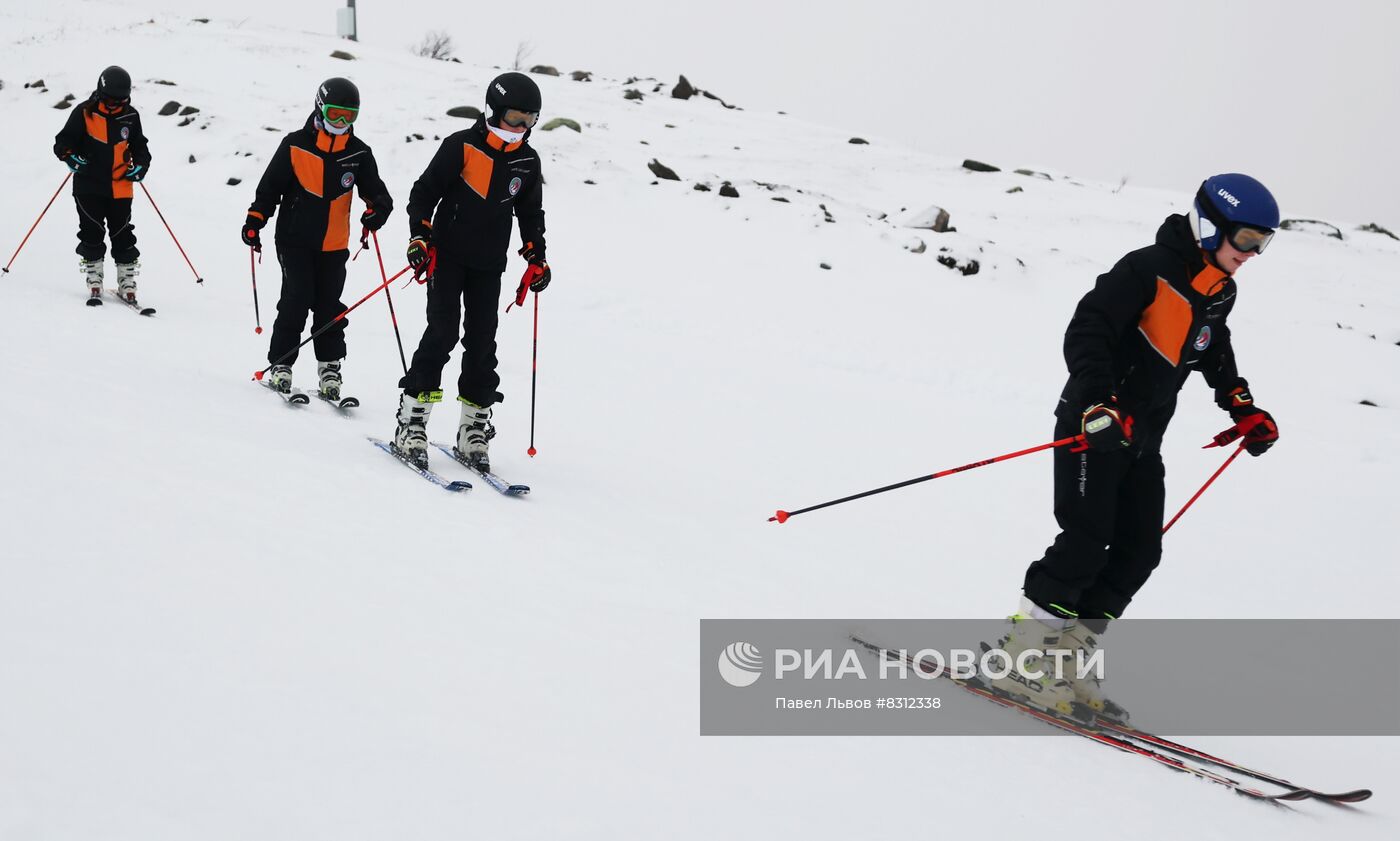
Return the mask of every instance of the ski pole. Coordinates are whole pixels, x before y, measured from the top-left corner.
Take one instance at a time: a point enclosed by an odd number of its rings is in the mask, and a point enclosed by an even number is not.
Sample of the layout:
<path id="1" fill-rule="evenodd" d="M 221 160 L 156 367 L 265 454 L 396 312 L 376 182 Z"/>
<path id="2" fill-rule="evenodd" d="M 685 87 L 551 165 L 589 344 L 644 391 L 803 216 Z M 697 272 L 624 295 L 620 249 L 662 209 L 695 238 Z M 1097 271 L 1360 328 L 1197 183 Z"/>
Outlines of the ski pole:
<path id="1" fill-rule="evenodd" d="M 266 373 L 304 347 L 347 316 L 352 311 L 383 289 L 386 289 L 391 282 L 409 271 L 411 267 L 405 267 L 393 276 L 386 279 L 378 286 L 320 328 L 295 348 L 287 353 L 261 370 L 253 374 L 253 379 L 261 381 Z"/>
<path id="2" fill-rule="evenodd" d="M 527 453 L 530 457 L 534 457 L 538 451 L 534 445 L 536 405 L 537 358 L 538 340 L 539 293 L 536 293 L 534 301 L 534 324 L 532 348 L 531 414 L 530 419 L 530 441 Z"/>
<path id="3" fill-rule="evenodd" d="M 196 279 L 197 284 L 202 284 L 203 280 L 195 268 L 157 205 L 143 182 L 139 182 L 142 189 L 145 194 L 170 234 L 182 256 L 185 259 Z"/>
<path id="4" fill-rule="evenodd" d="M 1245 448 L 1243 441 L 1230 455 L 1226 460 L 1210 477 L 1205 483 L 1187 502 L 1182 508 L 1161 530 L 1164 535 L 1173 525 L 1230 465 Z M 1212 444 L 1206 446 L 1216 446 Z"/>
<path id="5" fill-rule="evenodd" d="M 9 261 L 3 268 L 3 273 L 9 273 L 10 267 L 43 217 L 56 199 L 58 195 L 71 177 L 72 173 L 71 170 L 64 178 L 59 187 L 55 192 L 39 216 L 33 224 L 12 256 Z"/>
<path id="6" fill-rule="evenodd" d="M 377 238 L 377 231 L 370 231 L 373 238 L 376 254 L 381 272 L 381 276 L 384 280 L 386 298 L 393 326 L 404 375 L 408 375 L 408 369 L 402 343 L 391 294 L 388 288 L 389 280 L 386 275 L 380 249 Z"/>
<path id="7" fill-rule="evenodd" d="M 965 471 L 1012 459 L 1043 450 L 1061 447 L 1069 444 L 1082 443 L 1085 439 L 1084 435 L 1080 434 L 1033 447 L 948 469 L 929 475 L 904 481 L 793 511 L 778 510 L 774 516 L 769 518 L 769 522 L 785 523 L 792 516 L 832 506 Z"/>
<path id="8" fill-rule="evenodd" d="M 256 275 L 254 259 L 255 247 L 249 246 L 250 262 L 250 271 L 252 279 L 252 290 L 255 309 L 255 333 L 260 335 L 263 332 L 260 324 L 260 310 L 258 300 L 258 294 L 256 284 Z"/>

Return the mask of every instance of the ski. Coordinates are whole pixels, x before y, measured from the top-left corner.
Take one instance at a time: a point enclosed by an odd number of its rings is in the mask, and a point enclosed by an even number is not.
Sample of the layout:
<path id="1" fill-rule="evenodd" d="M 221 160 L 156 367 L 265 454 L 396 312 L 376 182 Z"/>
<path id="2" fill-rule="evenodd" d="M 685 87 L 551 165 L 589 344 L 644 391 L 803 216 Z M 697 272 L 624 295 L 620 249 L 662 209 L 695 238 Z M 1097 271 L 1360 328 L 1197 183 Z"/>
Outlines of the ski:
<path id="1" fill-rule="evenodd" d="M 156 312 L 155 308 L 142 306 L 139 302 L 125 298 L 116 290 L 108 290 L 114 298 L 142 316 L 153 316 Z"/>
<path id="2" fill-rule="evenodd" d="M 471 470 L 485 481 L 494 489 L 506 496 L 522 496 L 530 493 L 530 486 L 510 483 L 499 476 L 488 471 L 483 471 L 469 462 L 466 458 L 459 453 L 455 447 L 436 442 L 432 444 L 455 461 Z"/>
<path id="3" fill-rule="evenodd" d="M 91 294 L 85 301 L 86 306 L 91 307 L 103 306 L 103 301 L 100 294 Z"/>
<path id="4" fill-rule="evenodd" d="M 265 380 L 259 380 L 258 383 L 272 392 L 284 400 L 287 404 L 295 406 L 301 406 L 309 403 L 309 396 L 304 392 L 296 388 L 292 388 L 290 392 L 283 392 L 278 389 Z"/>
<path id="5" fill-rule="evenodd" d="M 1177 771 L 1186 773 L 1219 784 L 1243 796 L 1266 802 L 1297 801 L 1313 797 L 1313 791 L 1290 786 L 1280 793 L 1266 793 L 1206 768 L 1188 763 L 1179 758 L 1157 752 L 1131 738 L 1124 738 L 1076 719 L 1048 712 L 993 689 L 974 677 L 954 677 L 946 672 L 941 676 L 963 689 L 987 700 L 1037 719 L 1049 725 L 1119 750 L 1137 755 Z M 852 635 L 851 640 L 879 657 L 903 661 L 912 667 L 931 672 L 932 668 L 914 660 L 910 654 L 901 654 Z"/>
<path id="6" fill-rule="evenodd" d="M 429 469 L 418 466 L 404 456 L 390 443 L 379 439 L 367 436 L 368 440 L 376 446 L 390 455 L 397 461 L 410 469 L 425 479 L 447 491 L 458 492 L 469 490 L 472 486 L 469 482 L 448 480 Z"/>
<path id="7" fill-rule="evenodd" d="M 350 396 L 343 396 L 336 400 L 329 398 L 322 392 L 318 390 L 315 394 L 317 398 L 341 410 L 346 410 L 357 407 L 361 404 L 357 397 Z"/>
<path id="8" fill-rule="evenodd" d="M 1299 785 L 1275 776 L 1255 770 L 1125 724 L 1101 718 L 1097 722 L 1098 728 L 1112 731 L 1116 734 L 1135 739 L 1166 751 L 1212 764 L 1255 779 L 1285 788 L 1307 791 L 1312 798 L 1335 803 L 1356 803 L 1369 799 L 1373 793 L 1370 789 L 1358 789 L 1346 792 L 1330 793 Z"/>

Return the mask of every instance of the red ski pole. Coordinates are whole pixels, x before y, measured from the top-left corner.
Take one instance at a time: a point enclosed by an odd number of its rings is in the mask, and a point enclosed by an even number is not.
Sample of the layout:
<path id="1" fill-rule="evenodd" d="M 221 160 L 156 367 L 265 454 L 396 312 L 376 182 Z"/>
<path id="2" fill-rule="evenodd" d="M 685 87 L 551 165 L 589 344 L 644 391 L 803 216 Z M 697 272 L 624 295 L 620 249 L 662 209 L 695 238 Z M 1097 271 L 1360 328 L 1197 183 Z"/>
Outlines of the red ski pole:
<path id="1" fill-rule="evenodd" d="M 1225 461 L 1210 477 L 1205 483 L 1187 502 L 1182 508 L 1161 530 L 1164 535 L 1172 526 L 1231 464 L 1245 448 L 1243 441 L 1230 455 Z M 1217 446 L 1214 444 L 1206 446 Z"/>
<path id="2" fill-rule="evenodd" d="M 769 522 L 785 523 L 790 517 L 885 492 L 1023 456 L 1040 451 L 1059 447 L 1084 441 L 1084 435 L 1080 434 L 1033 447 L 945 470 L 929 475 L 904 481 L 793 511 L 778 510 L 774 516 L 769 518 Z"/>
<path id="3" fill-rule="evenodd" d="M 10 270 L 10 267 L 43 217 L 56 199 L 58 195 L 71 177 L 72 173 L 71 170 L 64 178 L 59 187 L 55 192 L 39 216 L 33 224 L 12 256 L 7 264 L 3 267 L 2 272 L 7 274 Z"/>
<path id="4" fill-rule="evenodd" d="M 389 280 L 387 278 L 377 237 L 377 231 L 371 231 L 382 279 L 384 278 L 386 298 L 395 335 L 404 375 L 408 375 L 408 368 L 393 303 L 391 294 L 388 289 Z"/>
<path id="5" fill-rule="evenodd" d="M 406 267 L 391 277 L 387 278 L 378 286 L 317 330 L 294 349 L 286 353 L 281 357 L 253 375 L 254 380 L 261 380 L 268 371 L 314 340 L 344 318 L 351 312 L 382 290 L 386 288 L 396 279 L 409 271 L 411 267 Z"/>
<path id="6" fill-rule="evenodd" d="M 186 261 L 195 277 L 198 284 L 202 284 L 203 280 L 195 268 L 157 205 L 154 201 L 144 183 L 140 183 L 140 186 L 170 234 L 182 256 Z"/>
<path id="7" fill-rule="evenodd" d="M 254 259 L 255 248 L 250 246 L 249 250 L 250 256 L 250 270 L 252 281 L 252 290 L 255 309 L 255 334 L 262 334 L 262 329 L 260 323 L 260 310 L 258 300 L 258 294 L 256 284 L 256 275 Z"/>

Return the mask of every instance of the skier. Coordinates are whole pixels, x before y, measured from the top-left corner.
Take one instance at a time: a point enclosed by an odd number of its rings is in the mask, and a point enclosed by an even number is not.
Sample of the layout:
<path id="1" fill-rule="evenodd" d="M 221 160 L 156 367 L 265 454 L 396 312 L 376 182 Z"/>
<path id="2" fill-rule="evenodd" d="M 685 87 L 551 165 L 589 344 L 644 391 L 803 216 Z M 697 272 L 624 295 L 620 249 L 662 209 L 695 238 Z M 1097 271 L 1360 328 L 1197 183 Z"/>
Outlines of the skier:
<path id="1" fill-rule="evenodd" d="M 441 373 L 458 338 L 457 321 L 462 319 L 462 368 L 457 387 L 461 410 L 455 447 L 461 457 L 480 471 L 489 473 L 488 442 L 494 435 L 491 406 L 500 401 L 495 339 L 501 283 L 511 234 L 511 213 L 517 217 L 523 246 L 517 251 L 531 266 L 529 289 L 538 293 L 549 284 L 552 275 L 545 259 L 544 218 L 541 195 L 542 175 L 538 156 L 526 141 L 542 107 L 538 85 L 522 73 L 508 72 L 491 81 L 486 94 L 486 113 L 469 128 L 447 137 L 411 190 L 408 207 L 411 240 L 406 254 L 417 276 L 427 276 L 427 325 L 406 375 L 399 381 L 402 393 L 393 445 L 400 455 L 419 466 L 426 466 L 427 423 L 433 404 L 441 401 Z"/>
<path id="2" fill-rule="evenodd" d="M 359 220 L 365 231 L 378 231 L 394 207 L 371 150 L 352 130 L 361 105 L 358 88 L 346 78 L 327 79 L 317 89 L 313 110 L 304 127 L 284 137 L 261 178 L 241 232 L 243 243 L 261 251 L 260 231 L 280 203 L 283 209 L 276 228 L 275 245 L 282 272 L 281 292 L 267 358 L 273 366 L 268 384 L 285 395 L 292 391 L 292 367 L 308 313 L 313 313 L 312 330 L 319 330 L 345 309 L 340 297 L 344 289 L 349 248 L 352 190 L 357 186 L 366 207 Z M 342 385 L 342 366 L 346 351 L 344 331 L 349 319 L 343 319 L 314 340 L 321 396 L 339 402 Z"/>
<path id="3" fill-rule="evenodd" d="M 1255 405 L 1248 382 L 1239 374 L 1226 320 L 1237 296 L 1233 274 L 1268 245 L 1281 219 L 1275 199 L 1260 182 L 1243 174 L 1222 174 L 1204 180 L 1188 214 L 1171 214 L 1158 229 L 1155 244 L 1126 254 L 1080 301 L 1066 331 L 1064 350 L 1070 375 L 1057 407 L 1056 439 L 1084 434 L 1086 444 L 1054 450 L 1054 512 L 1061 531 L 1042 557 L 1027 569 L 1020 610 L 1002 647 L 1013 659 L 1027 649 L 1059 649 L 1091 656 L 1110 620 L 1120 616 L 1160 561 L 1165 494 L 1161 441 L 1189 372 L 1199 369 L 1254 457 L 1266 453 L 1279 437 L 1272 415 Z M 1104 697 L 1098 681 L 1079 677 L 1072 665 L 1056 680 L 1054 659 L 1029 658 L 1025 670 L 1015 670 L 992 684 L 1046 709 L 1071 712 L 1075 701 L 1107 714 L 1122 716 L 1123 710 Z"/>
<path id="4" fill-rule="evenodd" d="M 117 273 L 118 295 L 134 303 L 139 254 L 131 218 L 133 183 L 141 181 L 149 171 L 151 156 L 138 113 L 131 105 L 131 78 L 125 69 L 113 65 L 103 70 L 90 97 L 73 109 L 63 129 L 55 136 L 54 153 L 73 172 L 73 192 L 79 220 L 77 253 L 81 258 L 79 265 L 90 292 L 89 304 L 100 304 L 103 290 L 106 247 L 104 233 L 109 237 Z"/>

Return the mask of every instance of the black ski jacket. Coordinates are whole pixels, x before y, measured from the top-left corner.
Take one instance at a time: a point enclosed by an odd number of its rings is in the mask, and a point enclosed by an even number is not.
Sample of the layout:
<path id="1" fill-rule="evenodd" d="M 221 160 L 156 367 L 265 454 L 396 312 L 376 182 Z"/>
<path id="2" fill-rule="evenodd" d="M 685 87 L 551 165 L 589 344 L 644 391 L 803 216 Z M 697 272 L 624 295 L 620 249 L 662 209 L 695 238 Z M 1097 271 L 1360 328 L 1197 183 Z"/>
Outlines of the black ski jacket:
<path id="1" fill-rule="evenodd" d="M 73 175 L 73 195 L 128 199 L 133 197 L 133 183 L 124 177 L 129 162 L 140 164 L 148 173 L 151 157 L 138 112 L 129 104 L 111 110 L 95 100 L 88 100 L 73 108 L 62 130 L 55 136 L 54 155 L 65 163 L 69 153 L 77 153 L 89 161 L 86 171 Z"/>
<path id="2" fill-rule="evenodd" d="M 388 217 L 393 205 L 370 147 L 354 135 L 354 128 L 341 135 L 333 135 L 317 127 L 314 114 L 303 128 L 284 137 L 256 188 L 255 199 L 248 211 L 249 215 L 266 221 L 281 204 L 275 235 L 278 248 L 302 248 L 326 252 L 348 250 L 353 190 L 357 185 L 361 199 L 383 217 Z"/>
<path id="3" fill-rule="evenodd" d="M 539 156 L 528 143 L 528 134 L 517 143 L 507 144 L 488 130 L 482 117 L 471 127 L 448 136 L 412 188 L 408 204 L 410 235 L 428 238 L 438 251 L 439 260 L 457 262 L 470 269 L 504 272 L 510 240 L 512 212 L 518 219 L 522 242 L 532 242 L 541 260 L 545 251 L 545 226 L 542 205 L 542 177 Z"/>
<path id="4" fill-rule="evenodd" d="M 1065 333 L 1064 352 L 1070 374 L 1055 414 L 1064 418 L 1076 418 L 1089 406 L 1117 395 L 1121 407 L 1135 418 L 1134 436 L 1143 447 L 1156 447 L 1174 412 L 1178 393 L 1192 370 L 1200 370 L 1222 406 L 1229 406 L 1229 392 L 1248 383 L 1239 376 L 1226 320 L 1235 302 L 1236 285 L 1232 277 L 1210 263 L 1192 235 L 1187 216 L 1178 214 L 1168 217 L 1157 231 L 1156 244 L 1128 253 L 1112 269 L 1098 277 L 1094 287 L 1080 301 Z"/>

